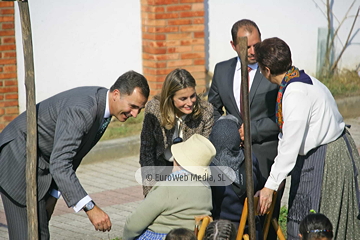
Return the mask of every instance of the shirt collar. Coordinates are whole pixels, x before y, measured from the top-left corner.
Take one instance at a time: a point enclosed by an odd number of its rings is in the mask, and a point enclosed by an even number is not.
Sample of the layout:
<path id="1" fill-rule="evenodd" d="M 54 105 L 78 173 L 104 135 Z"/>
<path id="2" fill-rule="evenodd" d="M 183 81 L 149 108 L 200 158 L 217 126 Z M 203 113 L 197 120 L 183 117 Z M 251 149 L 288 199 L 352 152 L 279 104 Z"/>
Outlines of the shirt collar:
<path id="1" fill-rule="evenodd" d="M 241 62 L 239 57 L 237 57 L 237 62 L 236 69 L 238 72 L 241 68 Z M 258 63 L 253 63 L 255 64 L 249 64 L 248 66 L 252 68 L 253 70 L 257 70 L 258 66 Z"/>
<path id="2" fill-rule="evenodd" d="M 109 102 L 109 98 L 108 100 L 109 95 L 109 91 L 108 89 L 106 96 L 106 105 L 104 114 L 104 118 L 108 118 L 112 115 L 110 115 Z"/>

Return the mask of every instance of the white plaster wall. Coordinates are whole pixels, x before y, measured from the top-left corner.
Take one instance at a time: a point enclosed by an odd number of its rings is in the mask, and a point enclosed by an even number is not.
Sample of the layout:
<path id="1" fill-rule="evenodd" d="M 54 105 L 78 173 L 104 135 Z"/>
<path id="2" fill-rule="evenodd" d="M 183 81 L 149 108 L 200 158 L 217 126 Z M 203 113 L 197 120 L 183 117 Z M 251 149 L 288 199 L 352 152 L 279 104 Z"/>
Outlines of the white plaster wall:
<path id="1" fill-rule="evenodd" d="M 284 40 L 290 47 L 292 51 L 293 63 L 311 74 L 315 74 L 316 70 L 317 48 L 317 35 L 319 27 L 327 27 L 327 22 L 325 17 L 319 9 L 325 10 L 321 0 L 259 0 L 255 1 L 235 0 L 208 0 L 209 38 L 209 62 L 208 71 L 213 72 L 216 63 L 237 56 L 230 45 L 231 35 L 230 31 L 233 24 L 240 19 L 247 18 L 256 22 L 260 29 L 262 34 L 262 39 L 273 37 L 278 37 Z M 358 33 L 353 41 L 351 46 L 346 50 L 342 58 L 341 67 L 355 69 L 355 65 L 360 64 L 360 33 Z M 333 9 L 335 14 L 341 21 L 353 0 L 334 0 L 334 5 Z M 344 44 L 352 22 L 352 19 L 347 19 L 338 35 Z M 350 15 L 354 15 L 360 4 L 357 0 Z M 353 32 L 359 31 L 360 25 L 360 19 L 358 19 Z M 318 8 L 315 3 L 320 7 Z"/>
<path id="2" fill-rule="evenodd" d="M 105 1 L 91 0 L 82 1 L 66 0 L 59 1 L 51 0 L 38 0 L 29 2 L 33 37 L 36 89 L 37 103 L 57 93 L 77 86 L 92 85 L 110 87 L 120 74 L 131 69 L 142 73 L 141 31 L 140 0 L 109 0 Z M 316 72 L 317 46 L 317 38 L 318 28 L 327 26 L 326 18 L 319 9 L 326 10 L 320 0 L 259 0 L 255 1 L 235 0 L 204 0 L 208 19 L 208 70 L 212 73 L 216 63 L 236 56 L 230 44 L 231 37 L 230 30 L 233 24 L 244 17 L 254 20 L 261 30 L 263 39 L 276 36 L 286 41 L 292 50 L 294 64 L 312 74 Z M 25 98 L 24 73 L 20 19 L 18 9 L 16 5 L 16 36 L 18 67 L 19 91 L 19 103 L 21 112 L 25 110 Z M 340 66 L 352 69 L 360 62 L 360 33 L 358 33 L 344 54 Z M 333 8 L 336 16 L 341 20 L 353 0 L 334 0 L 335 4 Z M 340 38 L 344 44 L 352 21 L 348 19 L 339 34 Z M 358 19 L 353 32 L 360 31 L 360 19 Z M 354 14 L 359 6 L 359 0 L 357 0 L 351 13 Z"/>
<path id="3" fill-rule="evenodd" d="M 95 0 L 78 1 L 70 0 L 57 1 L 53 0 L 36 0 L 29 3 L 33 42 L 36 89 L 36 98 L 38 102 L 62 91 L 79 86 L 99 86 L 110 87 L 122 73 L 131 70 L 142 72 L 141 40 L 141 22 L 140 1 L 116 0 L 99 1 Z M 16 23 L 15 21 L 18 68 L 19 90 L 19 98 L 20 112 L 24 111 L 26 107 L 21 29 L 20 18 L 17 3 L 15 9 Z"/>

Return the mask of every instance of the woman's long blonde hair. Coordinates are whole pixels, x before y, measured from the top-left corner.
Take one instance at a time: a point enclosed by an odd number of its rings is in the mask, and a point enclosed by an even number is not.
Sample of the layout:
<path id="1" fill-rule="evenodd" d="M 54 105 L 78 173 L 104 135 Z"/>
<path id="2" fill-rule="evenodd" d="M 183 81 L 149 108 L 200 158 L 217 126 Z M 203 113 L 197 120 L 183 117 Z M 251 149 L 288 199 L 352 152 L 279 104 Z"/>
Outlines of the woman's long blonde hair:
<path id="1" fill-rule="evenodd" d="M 177 91 L 190 87 L 195 89 L 196 85 L 195 79 L 193 77 L 187 70 L 183 69 L 176 69 L 168 74 L 163 84 L 162 89 L 160 96 L 161 125 L 167 129 L 171 129 L 175 126 L 176 114 L 176 109 L 174 103 L 173 98 Z M 196 94 L 196 101 L 192 112 L 191 117 L 195 119 L 199 117 L 201 113 L 199 105 L 199 98 Z"/>

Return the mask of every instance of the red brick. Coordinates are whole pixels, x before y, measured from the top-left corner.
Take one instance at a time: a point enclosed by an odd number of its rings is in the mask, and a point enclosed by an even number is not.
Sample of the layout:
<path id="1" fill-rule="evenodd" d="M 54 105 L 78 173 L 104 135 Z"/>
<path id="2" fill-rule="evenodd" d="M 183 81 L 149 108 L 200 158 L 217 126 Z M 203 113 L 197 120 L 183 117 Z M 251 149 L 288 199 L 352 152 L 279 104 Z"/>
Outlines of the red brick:
<path id="1" fill-rule="evenodd" d="M 160 14 L 155 14 L 155 19 L 171 19 L 178 18 L 179 16 L 179 14 L 177 13 L 158 13 Z"/>
<path id="2" fill-rule="evenodd" d="M 206 85 L 204 84 L 199 85 L 201 84 L 197 85 L 196 90 L 197 93 L 203 95 L 206 93 Z"/>
<path id="3" fill-rule="evenodd" d="M 15 58 L 16 56 L 16 51 L 11 51 L 13 52 L 4 52 L 3 55 L 4 58 Z M 16 64 L 16 61 L 15 62 Z"/>
<path id="4" fill-rule="evenodd" d="M 156 40 L 164 40 L 166 39 L 166 35 L 162 34 L 151 34 L 143 33 L 142 36 L 143 39 Z"/>
<path id="5" fill-rule="evenodd" d="M 4 129 L 5 128 L 7 124 L 0 123 L 0 131 Z M 0 1 L 0 3 L 1 3 L 1 2 Z"/>
<path id="6" fill-rule="evenodd" d="M 144 53 L 142 54 L 143 58 L 143 59 L 150 60 L 160 61 L 169 60 L 179 59 L 179 54 L 175 53 L 177 54 L 165 54 L 157 55 Z"/>
<path id="7" fill-rule="evenodd" d="M 196 19 L 192 19 L 192 23 L 195 24 L 204 24 L 205 20 L 204 18 L 194 18 Z"/>
<path id="8" fill-rule="evenodd" d="M 149 82 L 156 83 L 160 83 L 164 82 L 166 75 L 157 76 L 155 75 L 148 74 L 146 75 Z"/>
<path id="9" fill-rule="evenodd" d="M 0 116 L 5 114 L 5 109 L 4 108 L 0 108 Z"/>
<path id="10" fill-rule="evenodd" d="M 155 13 L 150 13 L 142 12 L 141 15 L 143 19 L 155 19 Z"/>
<path id="11" fill-rule="evenodd" d="M 194 37 L 197 38 L 204 38 L 205 35 L 204 32 L 194 32 Z"/>
<path id="12" fill-rule="evenodd" d="M 189 66 L 193 65 L 193 61 L 192 59 L 188 59 L 186 60 L 182 60 L 172 61 L 168 61 L 167 64 L 168 67 L 178 67 Z"/>
<path id="13" fill-rule="evenodd" d="M 185 53 L 181 54 L 181 59 L 190 59 L 201 58 L 205 58 L 205 54 L 204 52 L 202 53 Z"/>
<path id="14" fill-rule="evenodd" d="M 157 75 L 165 75 L 169 74 L 172 70 L 173 69 L 161 68 L 163 69 L 151 68 L 144 68 L 143 71 L 144 74 Z"/>
<path id="15" fill-rule="evenodd" d="M 13 120 L 18 116 L 16 115 L 5 115 L 3 118 L 4 120 L 9 122 Z"/>
<path id="16" fill-rule="evenodd" d="M 205 59 L 194 59 L 194 65 L 205 65 L 206 62 Z"/>
<path id="17" fill-rule="evenodd" d="M 192 6 L 190 5 L 173 5 L 175 6 L 170 6 L 166 8 L 167 12 L 176 11 L 186 11 L 191 10 Z"/>
<path id="18" fill-rule="evenodd" d="M 3 84 L 4 80 L 0 80 L 0 87 L 4 85 Z M 0 96 L 2 96 L 1 94 Z"/>
<path id="19" fill-rule="evenodd" d="M 0 95 L 0 100 L 3 100 L 4 99 L 4 95 L 2 95 L 4 94 Z M 1 85 L 0 84 L 0 86 L 1 86 Z"/>
<path id="20" fill-rule="evenodd" d="M 203 45 L 194 45 L 193 47 L 193 51 L 198 52 L 204 52 L 205 50 L 205 46 Z"/>
<path id="21" fill-rule="evenodd" d="M 180 17 L 183 18 L 196 17 L 203 16 L 205 15 L 204 11 L 190 11 L 186 12 L 180 12 Z"/>
<path id="22" fill-rule="evenodd" d="M 179 31 L 179 27 L 145 27 L 145 32 L 150 33 L 160 33 L 173 32 L 177 32 Z"/>
<path id="23" fill-rule="evenodd" d="M 175 20 L 168 20 L 168 25 L 187 25 L 192 24 L 192 20 L 188 19 L 177 19 Z"/>
<path id="24" fill-rule="evenodd" d="M 3 79 L 16 78 L 17 74 L 15 73 L 1 73 L 0 75 L 0 79 Z"/>
<path id="25" fill-rule="evenodd" d="M 151 90 L 151 91 L 155 91 L 154 95 L 161 91 L 162 85 L 162 81 L 161 83 L 153 82 L 149 82 L 149 86 Z M 147 77 L 146 79 L 148 79 Z M 164 78 L 165 80 L 165 77 Z"/>
<path id="26" fill-rule="evenodd" d="M 19 111 L 17 107 L 12 107 L 8 108 L 5 108 L 5 114 L 19 114 Z M 16 94 L 16 98 L 17 100 L 17 96 Z"/>
<path id="27" fill-rule="evenodd" d="M 0 59 L 0 65 L 11 64 L 16 64 L 16 59 Z"/>
<path id="28" fill-rule="evenodd" d="M 15 25 L 13 23 L 10 23 L 6 24 L 2 24 L 2 29 L 14 29 Z"/>
<path id="29" fill-rule="evenodd" d="M 5 71 L 3 72 L 16 72 L 17 68 L 16 65 L 8 65 L 4 66 L 3 70 Z"/>
<path id="30" fill-rule="evenodd" d="M 198 79 L 205 79 L 205 72 L 193 72 L 191 73 L 196 80 L 198 84 Z"/>
<path id="31" fill-rule="evenodd" d="M 14 3 L 10 1 L 11 2 L 4 2 L 0 1 L 0 7 L 13 7 L 14 5 Z"/>
<path id="32" fill-rule="evenodd" d="M 143 52 L 153 54 L 164 54 L 168 51 L 167 50 L 166 48 L 158 48 L 146 46 L 143 46 Z"/>
<path id="33" fill-rule="evenodd" d="M 205 72 L 205 66 L 200 66 L 198 65 L 196 66 L 193 65 L 191 66 L 186 67 L 187 70 L 192 73 L 193 72 Z"/>
<path id="34" fill-rule="evenodd" d="M 14 16 L 0 16 L 0 22 L 14 22 Z"/>
<path id="35" fill-rule="evenodd" d="M 7 31 L 0 31 L 0 36 L 14 36 L 15 35 L 15 31 L 13 30 L 9 30 Z"/>
<path id="36" fill-rule="evenodd" d="M 10 80 L 6 79 L 5 82 L 5 86 L 17 86 L 18 83 L 17 80 Z"/>
<path id="37" fill-rule="evenodd" d="M 171 41 L 168 41 L 166 42 L 166 46 L 169 47 L 180 46 L 181 44 L 180 45 L 181 41 L 179 40 L 175 40 Z"/>
<path id="38" fill-rule="evenodd" d="M 174 53 L 176 54 L 172 54 L 156 55 L 154 56 L 156 61 L 172 60 L 179 59 L 179 57 L 180 57 L 178 53 Z"/>
<path id="39" fill-rule="evenodd" d="M 14 12 L 14 9 L 9 9 L 11 8 L 7 9 L 1 9 L 0 11 L 0 15 L 7 15 L 14 14 L 15 10 Z"/>
<path id="40" fill-rule="evenodd" d="M 165 12 L 165 8 L 164 7 L 154 6 L 147 6 L 149 5 L 145 6 L 143 5 L 141 8 L 142 11 L 144 12 L 148 12 L 152 13 L 157 12 L 157 13 L 161 12 Z"/>
<path id="41" fill-rule="evenodd" d="M 192 47 L 190 46 L 178 46 L 180 47 L 176 47 L 168 48 L 167 51 L 169 53 L 181 53 L 188 52 L 192 51 Z"/>
<path id="42" fill-rule="evenodd" d="M 1 87 L 0 89 L 0 93 L 13 93 L 18 91 L 18 88 L 16 87 Z"/>
<path id="43" fill-rule="evenodd" d="M 169 25 L 167 24 L 167 20 L 163 20 L 159 19 L 156 20 L 152 19 L 143 19 L 142 22 L 143 25 L 146 26 L 165 26 Z"/>
<path id="44" fill-rule="evenodd" d="M 15 43 L 15 37 L 4 37 L 3 36 L 2 41 L 4 44 L 7 43 Z"/>
<path id="45" fill-rule="evenodd" d="M 153 41 L 143 40 L 143 46 L 158 47 L 165 47 L 167 46 L 167 42 L 165 41 Z"/>
<path id="46" fill-rule="evenodd" d="M 203 45 L 205 44 L 205 40 L 203 39 L 187 39 L 189 40 L 185 40 L 181 41 L 181 45 Z"/>
<path id="47" fill-rule="evenodd" d="M 7 107 L 14 106 L 18 106 L 18 101 L 1 101 L 0 103 L 0 107 Z M 1 87 L 0 89 L 1 91 Z"/>
<path id="48" fill-rule="evenodd" d="M 149 86 L 151 90 L 159 89 L 159 91 L 162 87 L 162 81 L 161 83 L 155 82 L 149 82 Z"/>
<path id="49" fill-rule="evenodd" d="M 17 50 L 16 49 L 16 45 L 14 44 L 10 45 L 1 45 L 0 47 L 0 51 Z"/>
<path id="50" fill-rule="evenodd" d="M 201 2 L 192 4 L 192 11 L 203 11 L 204 9 L 204 3 L 202 0 Z"/>
<path id="51" fill-rule="evenodd" d="M 192 25 L 188 26 L 181 26 L 180 29 L 181 32 L 195 32 L 204 31 L 205 27 L 204 25 Z"/>
<path id="52" fill-rule="evenodd" d="M 142 53 L 142 59 L 147 60 L 155 60 L 155 55 L 152 54 Z"/>
<path id="53" fill-rule="evenodd" d="M 180 0 L 180 3 L 196 3 L 203 2 L 203 0 Z"/>
<path id="54" fill-rule="evenodd" d="M 167 40 L 177 40 L 186 39 L 190 39 L 192 38 L 192 34 L 190 33 L 180 33 L 178 34 L 167 34 Z"/>
<path id="55" fill-rule="evenodd" d="M 153 1 L 149 0 L 147 0 L 153 2 L 153 4 L 158 5 L 164 5 L 177 3 L 180 1 L 178 0 L 151 0 Z"/>
<path id="56" fill-rule="evenodd" d="M 166 62 L 151 61 L 147 60 L 143 60 L 143 66 L 146 67 L 158 68 L 162 68 L 166 67 Z"/>

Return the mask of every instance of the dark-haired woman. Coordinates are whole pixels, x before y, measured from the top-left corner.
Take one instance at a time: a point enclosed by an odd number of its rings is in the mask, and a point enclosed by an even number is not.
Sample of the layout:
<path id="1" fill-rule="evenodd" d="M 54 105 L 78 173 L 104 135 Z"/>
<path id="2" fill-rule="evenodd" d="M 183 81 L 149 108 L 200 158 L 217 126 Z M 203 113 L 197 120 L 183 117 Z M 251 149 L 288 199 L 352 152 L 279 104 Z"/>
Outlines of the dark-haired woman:
<path id="1" fill-rule="evenodd" d="M 277 122 L 281 130 L 279 137 L 278 153 L 264 188 L 259 192 L 260 198 L 259 205 L 261 213 L 265 213 L 271 203 L 273 191 L 276 191 L 283 180 L 291 171 L 291 184 L 289 200 L 289 208 L 287 229 L 288 239 L 299 239 L 299 223 L 311 209 L 326 215 L 334 225 L 334 239 L 356 239 L 360 237 L 359 202 L 359 182 L 360 158 L 354 142 L 346 128 L 342 117 L 338 110 L 335 100 L 326 86 L 316 79 L 308 75 L 304 71 L 292 66 L 291 53 L 290 49 L 284 41 L 278 38 L 269 38 L 255 46 L 255 56 L 263 74 L 269 81 L 279 85 L 277 104 Z"/>
<path id="2" fill-rule="evenodd" d="M 237 230 L 232 222 L 228 220 L 220 219 L 221 220 L 216 220 L 210 223 L 209 224 L 206 229 L 205 233 L 204 240 L 235 240 L 236 238 L 236 234 Z"/>
<path id="3" fill-rule="evenodd" d="M 143 183 L 143 193 L 145 197 L 155 182 L 158 171 L 161 166 L 172 166 L 173 160 L 170 149 L 171 145 L 175 142 L 186 140 L 196 133 L 204 136 L 208 138 L 210 134 L 214 120 L 213 119 L 213 108 L 211 104 L 206 101 L 201 100 L 195 90 L 196 84 L 194 77 L 185 69 L 176 69 L 168 74 L 163 84 L 161 93 L 148 102 L 145 108 L 145 115 L 141 134 L 140 163 L 142 169 Z"/>

